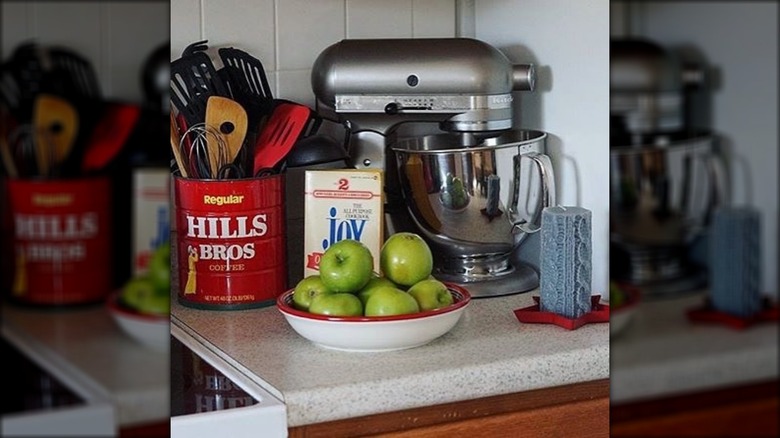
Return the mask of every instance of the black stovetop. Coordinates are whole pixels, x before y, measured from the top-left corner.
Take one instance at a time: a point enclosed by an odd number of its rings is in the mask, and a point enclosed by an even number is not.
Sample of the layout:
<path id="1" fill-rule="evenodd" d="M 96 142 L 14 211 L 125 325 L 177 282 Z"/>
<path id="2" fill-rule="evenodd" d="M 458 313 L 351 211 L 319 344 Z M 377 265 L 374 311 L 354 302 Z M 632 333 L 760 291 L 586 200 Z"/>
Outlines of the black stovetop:
<path id="1" fill-rule="evenodd" d="M 177 339 L 171 335 L 170 359 L 171 363 L 171 416 L 177 416 L 237 408 L 258 404 L 256 400 L 218 370 L 205 361 Z"/>
<path id="2" fill-rule="evenodd" d="M 3 391 L 2 414 L 12 414 L 33 411 L 42 411 L 67 406 L 85 404 L 85 401 L 50 374 L 29 359 L 4 338 L 0 342 L 0 350 L 6 376 Z"/>

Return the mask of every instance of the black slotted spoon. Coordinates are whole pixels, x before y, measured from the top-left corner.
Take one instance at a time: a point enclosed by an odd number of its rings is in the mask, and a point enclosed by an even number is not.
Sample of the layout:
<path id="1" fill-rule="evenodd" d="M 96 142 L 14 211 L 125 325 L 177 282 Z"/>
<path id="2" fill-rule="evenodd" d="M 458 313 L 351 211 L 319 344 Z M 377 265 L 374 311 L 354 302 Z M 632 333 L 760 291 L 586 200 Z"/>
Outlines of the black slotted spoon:
<path id="1" fill-rule="evenodd" d="M 98 79 L 92 64 L 85 58 L 69 49 L 61 47 L 56 47 L 49 50 L 49 56 L 52 66 L 52 76 L 59 78 L 63 81 L 61 84 L 62 88 L 60 91 L 64 94 L 72 94 L 77 97 L 82 97 L 94 99 L 99 99 L 101 96 L 101 92 Z"/>
<path id="2" fill-rule="evenodd" d="M 231 47 L 227 48 L 220 48 L 218 52 L 227 73 L 229 84 L 233 87 L 238 87 L 242 93 L 253 95 L 257 98 L 268 100 L 272 100 L 273 96 L 261 61 L 246 52 L 236 48 Z"/>
<path id="3" fill-rule="evenodd" d="M 215 69 L 209 56 L 204 52 L 199 51 L 180 58 L 171 62 L 170 73 L 171 99 L 174 105 L 184 117 L 189 127 L 204 122 L 207 101 L 210 96 L 230 97 L 225 85 Z"/>
<path id="4" fill-rule="evenodd" d="M 224 67 L 219 71 L 224 73 L 234 99 L 246 109 L 250 122 L 251 132 L 255 129 L 263 116 L 269 116 L 273 110 L 274 106 L 273 96 L 261 61 L 248 53 L 237 48 L 230 47 L 217 50 Z"/>

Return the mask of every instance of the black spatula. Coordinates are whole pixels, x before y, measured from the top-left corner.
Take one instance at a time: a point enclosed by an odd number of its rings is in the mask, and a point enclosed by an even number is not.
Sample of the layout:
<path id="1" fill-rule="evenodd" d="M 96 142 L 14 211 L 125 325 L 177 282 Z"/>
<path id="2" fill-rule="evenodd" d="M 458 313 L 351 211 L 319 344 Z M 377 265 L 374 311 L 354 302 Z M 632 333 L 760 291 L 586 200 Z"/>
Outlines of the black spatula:
<path id="1" fill-rule="evenodd" d="M 229 48 L 220 48 L 218 52 L 224 66 L 220 72 L 224 72 L 233 98 L 246 109 L 251 128 L 256 127 L 263 116 L 269 116 L 274 106 L 273 96 L 261 61 L 244 51 L 231 47 Z"/>
<path id="2" fill-rule="evenodd" d="M 216 71 L 209 56 L 203 52 L 196 52 L 178 59 L 171 63 L 170 71 L 171 99 L 174 105 L 184 116 L 188 126 L 204 122 L 206 105 L 209 96 L 218 96 L 229 97 L 228 90 Z"/>

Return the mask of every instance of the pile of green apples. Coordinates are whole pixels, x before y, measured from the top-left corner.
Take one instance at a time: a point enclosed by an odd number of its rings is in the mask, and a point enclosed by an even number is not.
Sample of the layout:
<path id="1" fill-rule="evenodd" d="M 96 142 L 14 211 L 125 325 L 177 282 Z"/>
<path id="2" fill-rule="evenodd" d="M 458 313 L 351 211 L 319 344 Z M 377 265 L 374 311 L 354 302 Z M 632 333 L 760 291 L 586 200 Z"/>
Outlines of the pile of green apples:
<path id="1" fill-rule="evenodd" d="M 149 260 L 147 273 L 130 278 L 123 286 L 119 296 L 120 305 L 144 314 L 167 316 L 170 311 L 170 289 L 171 285 L 170 264 L 170 242 L 166 241 L 158 246 L 152 253 Z"/>
<path id="2" fill-rule="evenodd" d="M 387 316 L 409 314 L 438 309 L 453 304 L 454 299 L 446 285 L 432 277 L 433 261 L 431 250 L 425 241 L 415 233 L 401 232 L 390 236 L 380 250 L 380 268 L 383 275 L 379 275 L 373 271 L 374 259 L 369 249 L 358 240 L 346 239 L 335 243 L 324 252 L 320 260 L 319 275 L 310 275 L 300 281 L 293 290 L 293 307 L 315 314 L 334 316 Z"/>

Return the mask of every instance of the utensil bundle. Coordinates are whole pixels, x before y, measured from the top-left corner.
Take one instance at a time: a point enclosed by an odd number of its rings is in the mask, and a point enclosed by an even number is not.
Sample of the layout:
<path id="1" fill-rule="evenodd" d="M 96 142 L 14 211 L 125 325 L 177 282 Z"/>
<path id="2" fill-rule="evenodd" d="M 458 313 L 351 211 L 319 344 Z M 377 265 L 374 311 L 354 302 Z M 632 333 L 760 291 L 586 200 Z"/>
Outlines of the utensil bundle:
<path id="1" fill-rule="evenodd" d="M 287 100 L 274 99 L 261 61 L 242 50 L 231 47 L 217 50 L 222 66 L 218 71 L 207 52 L 206 40 L 187 46 L 180 58 L 171 62 L 171 146 L 173 153 L 172 171 L 185 177 L 204 179 L 227 179 L 269 175 L 285 171 L 285 158 L 297 141 L 316 133 L 323 120 L 307 106 Z"/>
<path id="2" fill-rule="evenodd" d="M 132 131 L 141 114 L 141 108 L 135 105 L 105 102 L 101 99 L 100 87 L 90 62 L 67 48 L 38 46 L 32 43 L 19 46 L 8 60 L 0 66 L 0 157 L 5 175 L 14 178 L 51 178 L 72 177 L 100 171 L 115 158 Z"/>

